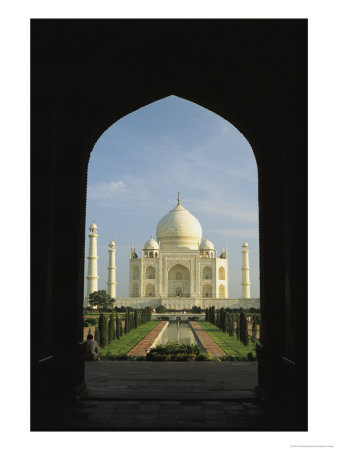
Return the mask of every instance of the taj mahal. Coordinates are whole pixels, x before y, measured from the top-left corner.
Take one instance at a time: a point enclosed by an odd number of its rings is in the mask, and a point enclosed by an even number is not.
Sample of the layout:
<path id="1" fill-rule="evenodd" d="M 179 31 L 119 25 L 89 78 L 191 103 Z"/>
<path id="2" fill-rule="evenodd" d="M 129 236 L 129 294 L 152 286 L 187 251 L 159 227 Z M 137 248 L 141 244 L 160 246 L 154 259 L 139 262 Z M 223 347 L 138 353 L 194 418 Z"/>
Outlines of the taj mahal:
<path id="1" fill-rule="evenodd" d="M 114 241 L 110 242 L 108 250 L 108 276 L 107 291 L 110 296 L 116 299 L 116 306 L 139 308 L 147 306 L 155 307 L 162 304 L 168 309 L 181 310 L 199 306 L 203 309 L 211 306 L 237 308 L 259 308 L 259 299 L 250 298 L 250 285 L 249 244 L 245 241 L 242 246 L 242 298 L 228 298 L 228 256 L 227 245 L 222 249 L 219 258 L 212 242 L 206 236 L 202 241 L 202 228 L 200 222 L 181 203 L 179 193 L 176 206 L 171 210 L 158 222 L 156 230 L 156 240 L 152 237 L 144 244 L 144 248 L 138 254 L 132 244 L 129 255 L 129 298 L 116 297 L 116 265 L 115 261 L 116 245 Z M 90 292 L 98 291 L 98 264 L 97 247 L 98 229 L 94 221 L 89 228 L 89 244 L 86 306 Z"/>

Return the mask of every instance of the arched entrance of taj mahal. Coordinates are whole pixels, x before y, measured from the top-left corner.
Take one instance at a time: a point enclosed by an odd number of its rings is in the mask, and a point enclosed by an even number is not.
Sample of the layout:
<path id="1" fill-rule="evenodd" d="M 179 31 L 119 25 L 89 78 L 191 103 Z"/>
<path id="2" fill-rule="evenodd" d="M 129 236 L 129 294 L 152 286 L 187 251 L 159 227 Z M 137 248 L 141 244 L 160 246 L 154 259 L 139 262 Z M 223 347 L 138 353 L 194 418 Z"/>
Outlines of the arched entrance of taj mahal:
<path id="1" fill-rule="evenodd" d="M 167 279 L 167 289 L 166 289 L 168 297 L 190 297 L 190 289 L 191 283 L 190 276 L 190 272 L 188 268 L 181 264 L 176 264 L 169 269 Z"/>

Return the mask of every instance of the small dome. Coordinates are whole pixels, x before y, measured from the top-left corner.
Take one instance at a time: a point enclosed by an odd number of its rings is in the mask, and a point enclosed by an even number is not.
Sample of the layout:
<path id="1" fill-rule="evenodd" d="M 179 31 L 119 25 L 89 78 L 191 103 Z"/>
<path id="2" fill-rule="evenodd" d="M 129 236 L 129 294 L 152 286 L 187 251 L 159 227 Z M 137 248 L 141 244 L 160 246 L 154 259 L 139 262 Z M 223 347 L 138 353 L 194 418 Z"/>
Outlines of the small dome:
<path id="1" fill-rule="evenodd" d="M 248 241 L 245 241 L 242 246 L 243 247 L 248 247 L 249 246 L 247 242 Z"/>
<path id="2" fill-rule="evenodd" d="M 151 237 L 145 244 L 144 247 L 144 249 L 154 249 L 158 250 L 159 248 L 158 242 Z"/>
<path id="3" fill-rule="evenodd" d="M 212 242 L 206 238 L 201 242 L 200 247 L 200 249 L 203 250 L 214 250 L 214 246 Z"/>
<path id="4" fill-rule="evenodd" d="M 111 246 L 115 246 L 116 245 L 114 241 L 112 240 L 109 245 Z"/>
<path id="5" fill-rule="evenodd" d="M 90 230 L 96 230 L 99 228 L 97 226 L 94 222 L 94 220 L 90 226 Z"/>

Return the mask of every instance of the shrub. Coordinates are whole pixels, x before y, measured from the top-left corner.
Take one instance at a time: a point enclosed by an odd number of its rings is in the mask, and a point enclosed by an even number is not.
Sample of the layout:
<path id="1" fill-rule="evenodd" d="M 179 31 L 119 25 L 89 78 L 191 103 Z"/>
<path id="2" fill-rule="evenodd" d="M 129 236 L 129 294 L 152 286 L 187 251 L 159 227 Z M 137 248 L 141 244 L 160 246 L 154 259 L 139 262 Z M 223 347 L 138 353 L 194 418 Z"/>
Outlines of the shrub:
<path id="1" fill-rule="evenodd" d="M 152 348 L 146 356 L 146 360 L 157 361 L 190 361 L 195 360 L 197 356 L 201 354 L 200 348 L 196 345 L 189 345 L 177 343 L 170 343 L 167 345 L 159 345 L 154 348 Z"/>
<path id="2" fill-rule="evenodd" d="M 204 353 L 200 353 L 202 354 L 197 355 L 195 359 L 197 361 L 210 361 L 214 359 L 211 356 L 211 355 Z"/>
<path id="3" fill-rule="evenodd" d="M 157 314 L 158 313 L 162 313 L 166 312 L 166 307 L 164 305 L 160 305 L 155 308 Z"/>
<path id="4" fill-rule="evenodd" d="M 193 306 L 191 311 L 193 312 L 191 313 L 200 314 L 201 312 L 201 308 L 197 306 Z"/>
<path id="5" fill-rule="evenodd" d="M 85 321 L 83 321 L 83 327 L 88 327 L 90 324 L 87 320 Z"/>

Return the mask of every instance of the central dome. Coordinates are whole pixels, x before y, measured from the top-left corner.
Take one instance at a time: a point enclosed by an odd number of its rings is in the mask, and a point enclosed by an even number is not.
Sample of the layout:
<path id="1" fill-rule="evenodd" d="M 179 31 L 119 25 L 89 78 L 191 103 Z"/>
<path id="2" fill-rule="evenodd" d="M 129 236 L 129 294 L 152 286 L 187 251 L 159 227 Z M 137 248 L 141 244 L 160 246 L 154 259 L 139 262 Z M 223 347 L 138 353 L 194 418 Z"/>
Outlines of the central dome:
<path id="1" fill-rule="evenodd" d="M 157 240 L 160 244 L 160 249 L 178 247 L 198 250 L 202 235 L 202 229 L 198 220 L 186 209 L 181 205 L 179 195 L 178 197 L 178 202 L 175 208 L 173 209 L 160 220 L 157 226 L 156 231 Z"/>

